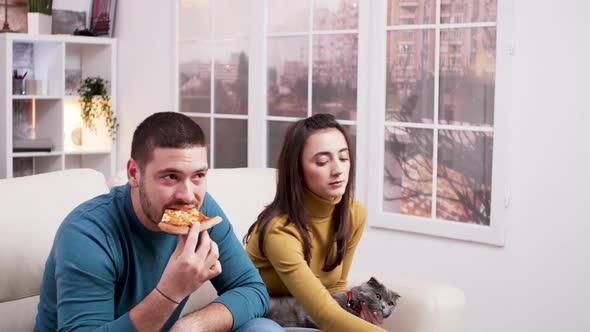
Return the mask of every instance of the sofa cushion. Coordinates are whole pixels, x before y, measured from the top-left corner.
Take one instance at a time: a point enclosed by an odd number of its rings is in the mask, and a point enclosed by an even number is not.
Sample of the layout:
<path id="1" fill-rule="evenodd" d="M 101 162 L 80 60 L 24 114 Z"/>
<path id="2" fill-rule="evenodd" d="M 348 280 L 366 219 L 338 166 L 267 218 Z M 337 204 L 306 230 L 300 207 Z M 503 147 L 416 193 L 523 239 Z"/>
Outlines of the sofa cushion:
<path id="1" fill-rule="evenodd" d="M 211 169 L 208 173 L 208 191 L 220 205 L 232 224 L 234 232 L 240 241 L 263 208 L 271 202 L 274 197 L 276 189 L 276 170 L 269 168 L 241 168 L 237 169 Z M 216 292 L 211 283 L 207 282 L 192 295 L 183 310 L 182 315 L 192 312 L 205 306 L 216 297 Z"/>
<path id="2" fill-rule="evenodd" d="M 0 244 L 0 265 L 2 269 L 0 276 L 0 303 L 23 298 L 39 294 L 40 285 L 45 263 L 58 227 L 69 212 L 79 204 L 93 197 L 108 192 L 104 176 L 100 172 L 90 169 L 75 169 L 18 178 L 0 180 L 0 203 L 2 214 L 0 221 L 3 235 Z"/>
<path id="3" fill-rule="evenodd" d="M 240 168 L 236 169 L 210 169 L 208 175 L 208 191 L 221 207 L 231 222 L 235 233 L 240 241 L 246 233 L 250 225 L 253 224 L 257 217 L 262 211 L 264 207 L 272 202 L 276 191 L 276 170 L 271 168 Z"/>

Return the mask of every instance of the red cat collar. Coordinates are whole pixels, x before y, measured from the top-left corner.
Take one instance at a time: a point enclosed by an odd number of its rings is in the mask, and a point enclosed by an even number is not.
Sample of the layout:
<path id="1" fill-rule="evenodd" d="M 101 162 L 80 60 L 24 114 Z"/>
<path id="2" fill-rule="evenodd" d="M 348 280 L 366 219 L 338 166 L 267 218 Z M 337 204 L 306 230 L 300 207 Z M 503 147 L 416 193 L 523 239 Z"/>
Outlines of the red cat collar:
<path id="1" fill-rule="evenodd" d="M 360 313 L 362 309 L 359 305 L 355 304 L 352 303 L 352 291 L 349 290 L 347 293 L 347 307 L 354 311 L 358 313 Z"/>

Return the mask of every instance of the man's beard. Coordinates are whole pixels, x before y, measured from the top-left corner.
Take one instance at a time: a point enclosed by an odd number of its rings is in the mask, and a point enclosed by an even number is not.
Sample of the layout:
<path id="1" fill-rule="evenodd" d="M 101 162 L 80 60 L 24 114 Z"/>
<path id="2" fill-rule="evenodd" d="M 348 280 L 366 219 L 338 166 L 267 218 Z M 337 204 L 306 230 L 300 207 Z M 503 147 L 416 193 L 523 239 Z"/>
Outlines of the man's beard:
<path id="1" fill-rule="evenodd" d="M 171 206 L 178 205 L 186 205 L 187 203 L 182 201 L 177 200 L 173 200 L 165 204 L 161 210 L 154 206 L 154 205 L 150 199 L 145 187 L 144 181 L 141 178 L 139 181 L 139 195 L 141 207 L 146 217 L 153 223 L 157 225 L 161 220 L 163 213 L 165 209 Z M 190 204 L 191 204 L 198 208 L 197 200 L 194 200 L 188 203 Z"/>
<path id="2" fill-rule="evenodd" d="M 158 209 L 154 207 L 145 189 L 144 181 L 140 179 L 139 184 L 139 195 L 141 207 L 143 212 L 150 221 L 155 224 L 159 223 L 163 215 L 163 211 L 158 211 Z"/>

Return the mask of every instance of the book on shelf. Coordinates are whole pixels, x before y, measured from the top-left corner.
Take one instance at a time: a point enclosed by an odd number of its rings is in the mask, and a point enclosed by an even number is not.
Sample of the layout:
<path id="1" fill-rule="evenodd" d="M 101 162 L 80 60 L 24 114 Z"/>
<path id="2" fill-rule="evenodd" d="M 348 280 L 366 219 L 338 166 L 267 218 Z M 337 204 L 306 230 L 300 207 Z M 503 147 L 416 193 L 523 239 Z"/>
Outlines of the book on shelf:
<path id="1" fill-rule="evenodd" d="M 53 149 L 53 145 L 50 139 L 15 139 L 13 143 L 13 152 L 49 152 Z"/>

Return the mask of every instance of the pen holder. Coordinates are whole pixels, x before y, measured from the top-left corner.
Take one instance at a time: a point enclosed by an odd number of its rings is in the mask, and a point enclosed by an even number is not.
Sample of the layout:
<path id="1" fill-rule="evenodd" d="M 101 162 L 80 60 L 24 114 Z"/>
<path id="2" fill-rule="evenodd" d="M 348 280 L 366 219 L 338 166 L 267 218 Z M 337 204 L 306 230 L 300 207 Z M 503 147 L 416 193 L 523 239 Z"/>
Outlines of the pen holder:
<path id="1" fill-rule="evenodd" d="M 20 78 L 13 78 L 13 94 L 16 95 L 21 95 L 25 94 L 25 80 Z"/>

